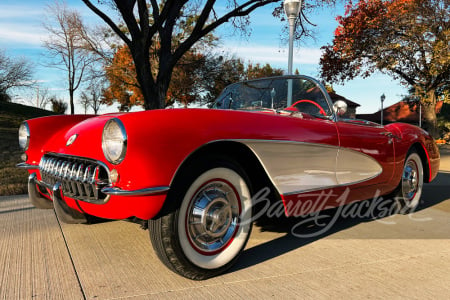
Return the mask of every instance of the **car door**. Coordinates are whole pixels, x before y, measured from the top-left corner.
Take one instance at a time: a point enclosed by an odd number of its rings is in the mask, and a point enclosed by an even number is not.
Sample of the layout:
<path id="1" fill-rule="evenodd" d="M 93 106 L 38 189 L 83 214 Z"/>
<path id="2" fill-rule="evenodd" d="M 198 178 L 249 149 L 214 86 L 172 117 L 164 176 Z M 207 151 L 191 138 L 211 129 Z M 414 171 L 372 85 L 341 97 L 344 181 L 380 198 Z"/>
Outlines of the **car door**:
<path id="1" fill-rule="evenodd" d="M 342 185 L 354 185 L 354 188 L 366 188 L 371 186 L 376 189 L 367 189 L 367 191 L 372 191 L 378 189 L 383 193 L 383 186 L 392 179 L 395 164 L 394 143 L 392 134 L 383 127 L 377 124 L 356 120 L 337 120 L 337 128 L 339 135 L 340 150 L 338 155 L 336 171 L 338 182 Z"/>

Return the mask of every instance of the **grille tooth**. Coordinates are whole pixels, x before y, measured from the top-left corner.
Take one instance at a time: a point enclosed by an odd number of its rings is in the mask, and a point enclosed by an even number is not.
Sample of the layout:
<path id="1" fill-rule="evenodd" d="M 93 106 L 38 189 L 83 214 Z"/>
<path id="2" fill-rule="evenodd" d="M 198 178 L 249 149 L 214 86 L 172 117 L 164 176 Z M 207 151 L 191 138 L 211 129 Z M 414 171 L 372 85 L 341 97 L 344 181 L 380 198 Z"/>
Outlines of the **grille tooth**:
<path id="1" fill-rule="evenodd" d="M 91 166 L 87 166 L 85 169 L 84 175 L 83 178 L 83 185 L 86 196 L 89 198 L 91 197 L 91 191 L 90 187 L 91 187 L 89 183 L 88 182 L 89 177 L 91 168 Z"/>
<path id="2" fill-rule="evenodd" d="M 77 169 L 76 181 L 78 193 L 81 197 L 85 196 L 84 193 L 84 191 L 82 183 L 83 174 L 84 166 L 83 164 L 80 164 L 78 170 Z"/>
<path id="3" fill-rule="evenodd" d="M 99 178 L 100 167 L 98 166 L 96 166 L 94 171 L 92 175 L 90 183 L 93 185 L 93 193 L 94 193 L 93 197 L 96 199 L 97 199 L 99 195 L 98 190 L 98 184 L 97 182 Z"/>
<path id="4" fill-rule="evenodd" d="M 53 186 L 57 181 L 61 183 L 64 195 L 80 200 L 91 202 L 105 201 L 106 195 L 100 192 L 102 188 L 109 185 L 108 170 L 104 165 L 85 159 L 69 156 L 63 156 L 50 154 L 46 154 L 41 159 L 39 166 L 42 181 L 48 185 Z"/>
<path id="5" fill-rule="evenodd" d="M 72 196 L 76 195 L 77 193 L 76 175 L 77 170 L 78 166 L 78 164 L 76 163 L 74 163 L 71 169 L 70 179 L 70 183 L 71 189 L 70 189 Z"/>
<path id="6" fill-rule="evenodd" d="M 70 164 L 69 162 L 65 161 L 64 161 L 62 165 L 61 171 L 61 175 L 63 187 L 63 190 L 68 191 L 70 194 L 70 184 L 67 177 L 68 173 L 68 168 Z"/>

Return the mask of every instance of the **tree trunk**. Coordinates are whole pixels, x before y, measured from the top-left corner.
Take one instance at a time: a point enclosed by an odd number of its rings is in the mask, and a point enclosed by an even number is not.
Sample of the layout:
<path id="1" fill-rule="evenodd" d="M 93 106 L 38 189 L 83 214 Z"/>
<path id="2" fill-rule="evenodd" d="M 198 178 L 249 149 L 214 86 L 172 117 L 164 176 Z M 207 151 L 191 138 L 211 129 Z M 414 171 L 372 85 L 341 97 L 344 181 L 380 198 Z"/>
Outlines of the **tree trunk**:
<path id="1" fill-rule="evenodd" d="M 136 74 L 137 80 L 140 86 L 144 100 L 144 106 L 145 110 L 164 108 L 163 102 L 161 100 L 161 95 L 155 82 L 152 76 L 151 67 L 149 58 L 150 56 L 149 49 L 137 43 L 130 48 L 134 61 L 140 63 L 135 63 Z"/>
<path id="2" fill-rule="evenodd" d="M 74 113 L 74 91 L 73 89 L 69 89 L 70 101 L 69 99 L 70 110 L 70 114 L 73 115 L 74 115 L 75 111 Z"/>
<path id="3" fill-rule="evenodd" d="M 435 138 L 439 137 L 439 133 L 437 129 L 436 104 L 436 99 L 435 90 L 432 90 L 427 93 L 427 98 L 424 104 L 422 101 L 422 113 L 423 123 L 422 127 L 426 130 Z"/>

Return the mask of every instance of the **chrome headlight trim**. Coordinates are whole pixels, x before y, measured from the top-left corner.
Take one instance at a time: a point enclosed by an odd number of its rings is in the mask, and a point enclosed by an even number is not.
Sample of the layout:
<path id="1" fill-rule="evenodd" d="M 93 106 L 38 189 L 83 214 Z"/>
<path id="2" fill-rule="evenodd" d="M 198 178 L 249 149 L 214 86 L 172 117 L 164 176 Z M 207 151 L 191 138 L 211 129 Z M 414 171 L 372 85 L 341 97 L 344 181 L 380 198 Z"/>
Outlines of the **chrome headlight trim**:
<path id="1" fill-rule="evenodd" d="M 127 136 L 125 128 L 122 122 L 117 118 L 113 118 L 107 121 L 103 129 L 102 138 L 102 147 L 105 158 L 112 164 L 118 164 L 122 162 L 125 157 L 127 149 Z"/>
<path id="2" fill-rule="evenodd" d="M 29 143 L 30 139 L 30 131 L 27 122 L 24 122 L 20 125 L 18 133 L 19 145 L 20 149 L 24 151 L 28 150 Z"/>

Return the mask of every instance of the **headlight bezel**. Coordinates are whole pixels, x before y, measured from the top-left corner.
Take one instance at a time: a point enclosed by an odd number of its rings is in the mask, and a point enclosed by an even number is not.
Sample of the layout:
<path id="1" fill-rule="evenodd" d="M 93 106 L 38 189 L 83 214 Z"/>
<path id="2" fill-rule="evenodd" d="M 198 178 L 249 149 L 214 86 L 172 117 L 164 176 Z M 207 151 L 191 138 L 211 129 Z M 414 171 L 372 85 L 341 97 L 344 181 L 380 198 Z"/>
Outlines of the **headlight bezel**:
<path id="1" fill-rule="evenodd" d="M 22 151 L 27 151 L 29 146 L 30 138 L 30 133 L 29 126 L 27 122 L 22 122 L 20 126 L 19 127 L 18 136 L 19 142 L 19 146 Z"/>
<path id="2" fill-rule="evenodd" d="M 104 126 L 102 134 L 102 147 L 103 153 L 108 162 L 115 165 L 120 164 L 124 159 L 126 155 L 127 149 L 127 144 L 128 140 L 126 131 L 125 127 L 120 119 L 116 118 L 112 118 L 107 121 Z M 117 146 L 120 145 L 120 152 L 116 149 L 112 149 Z"/>

